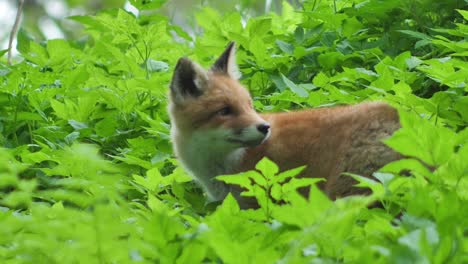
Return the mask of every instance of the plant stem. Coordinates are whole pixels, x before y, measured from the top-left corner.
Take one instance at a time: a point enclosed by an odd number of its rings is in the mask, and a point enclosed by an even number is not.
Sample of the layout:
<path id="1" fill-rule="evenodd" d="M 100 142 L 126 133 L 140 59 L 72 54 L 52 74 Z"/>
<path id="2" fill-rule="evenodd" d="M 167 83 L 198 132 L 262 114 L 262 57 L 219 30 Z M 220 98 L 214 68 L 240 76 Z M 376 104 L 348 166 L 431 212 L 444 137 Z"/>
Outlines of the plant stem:
<path id="1" fill-rule="evenodd" d="M 7 61 L 8 65 L 11 65 L 12 52 L 12 48 L 13 40 L 14 39 L 19 28 L 23 6 L 24 4 L 24 0 L 19 0 L 18 5 L 18 7 L 14 24 L 10 34 L 9 42 L 8 47 L 8 54 Z"/>

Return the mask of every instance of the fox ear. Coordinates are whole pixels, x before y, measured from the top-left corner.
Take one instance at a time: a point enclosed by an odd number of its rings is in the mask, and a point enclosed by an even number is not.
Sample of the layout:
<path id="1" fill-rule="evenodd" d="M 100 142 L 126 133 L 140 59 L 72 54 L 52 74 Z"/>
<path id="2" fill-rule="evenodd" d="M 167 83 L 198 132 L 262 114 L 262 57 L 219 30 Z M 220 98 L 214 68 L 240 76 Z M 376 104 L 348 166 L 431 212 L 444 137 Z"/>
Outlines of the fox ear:
<path id="1" fill-rule="evenodd" d="M 226 74 L 232 78 L 238 80 L 241 76 L 241 74 L 236 63 L 236 59 L 235 42 L 231 42 L 225 50 L 217 60 L 211 68 L 212 71 L 221 73 Z"/>
<path id="2" fill-rule="evenodd" d="M 200 66 L 187 58 L 180 58 L 177 63 L 174 72 L 170 86 L 171 93 L 172 99 L 178 102 L 182 102 L 186 98 L 190 96 L 195 97 L 201 96 L 207 85 L 208 79 L 207 72 Z"/>

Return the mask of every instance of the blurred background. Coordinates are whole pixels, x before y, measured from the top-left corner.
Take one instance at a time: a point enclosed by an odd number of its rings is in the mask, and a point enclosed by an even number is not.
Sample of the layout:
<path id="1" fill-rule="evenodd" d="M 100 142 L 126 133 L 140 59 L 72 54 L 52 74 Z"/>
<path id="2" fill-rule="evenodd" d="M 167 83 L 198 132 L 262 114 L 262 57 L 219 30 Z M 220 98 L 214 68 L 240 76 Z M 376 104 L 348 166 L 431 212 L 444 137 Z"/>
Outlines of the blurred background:
<path id="1" fill-rule="evenodd" d="M 138 11 L 134 6 L 141 2 L 149 2 L 140 0 L 107 0 L 103 1 L 87 0 L 24 0 L 23 13 L 21 27 L 23 29 L 35 39 L 40 42 L 46 39 L 63 38 L 76 38 L 80 36 L 81 32 L 80 25 L 65 18 L 69 16 L 92 14 L 104 9 L 121 8 L 138 15 Z M 246 20 L 249 17 L 255 16 L 270 12 L 281 12 L 281 0 L 225 0 L 221 1 L 217 0 L 152 0 L 152 5 L 155 9 L 143 11 L 150 13 L 159 13 L 168 17 L 174 23 L 182 27 L 189 32 L 193 31 L 196 27 L 193 14 L 195 9 L 205 6 L 209 6 L 220 11 L 239 11 Z M 0 0 L 0 50 L 5 50 L 8 46 L 8 41 L 12 27 L 14 23 L 19 1 L 17 0 Z M 290 4 L 297 7 L 301 5 L 302 0 L 288 0 Z M 16 40 L 12 45 L 16 47 Z M 15 49 L 13 54 L 17 54 Z"/>

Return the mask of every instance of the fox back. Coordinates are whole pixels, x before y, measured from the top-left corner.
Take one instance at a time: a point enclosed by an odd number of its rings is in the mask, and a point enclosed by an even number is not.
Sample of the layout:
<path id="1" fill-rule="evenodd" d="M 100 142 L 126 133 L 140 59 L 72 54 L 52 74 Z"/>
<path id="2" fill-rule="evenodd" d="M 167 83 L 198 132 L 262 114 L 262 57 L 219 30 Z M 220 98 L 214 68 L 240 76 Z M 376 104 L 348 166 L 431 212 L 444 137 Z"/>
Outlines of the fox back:
<path id="1" fill-rule="evenodd" d="M 327 179 L 320 187 L 333 199 L 342 196 L 365 193 L 365 190 L 352 187 L 355 183 L 351 177 L 341 177 L 342 172 L 350 172 L 369 177 L 377 170 L 388 162 L 398 159 L 399 155 L 384 145 L 381 140 L 391 135 L 400 126 L 397 111 L 386 104 L 377 102 L 340 107 L 325 108 L 284 113 L 259 114 L 253 109 L 252 100 L 248 92 L 238 81 L 240 75 L 235 60 L 235 48 L 232 42 L 210 69 L 206 70 L 185 57 L 178 60 L 170 86 L 170 94 L 169 113 L 171 121 L 171 136 L 175 154 L 182 164 L 204 188 L 213 201 L 223 199 L 231 190 L 243 208 L 255 206 L 255 203 L 240 196 L 241 190 L 234 186 L 229 186 L 213 178 L 219 175 L 236 173 L 254 169 L 256 163 L 265 156 L 277 163 L 282 171 L 303 165 L 307 167 L 299 177 L 319 177 Z"/>

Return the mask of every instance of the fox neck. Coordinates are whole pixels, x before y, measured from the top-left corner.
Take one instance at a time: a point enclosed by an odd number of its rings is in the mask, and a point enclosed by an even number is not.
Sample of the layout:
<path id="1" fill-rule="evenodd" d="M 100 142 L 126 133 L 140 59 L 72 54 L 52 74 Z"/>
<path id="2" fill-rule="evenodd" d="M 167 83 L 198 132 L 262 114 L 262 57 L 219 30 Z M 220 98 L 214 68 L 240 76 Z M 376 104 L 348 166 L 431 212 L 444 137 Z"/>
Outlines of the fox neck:
<path id="1" fill-rule="evenodd" d="M 232 146 L 226 146 L 226 141 L 218 141 L 213 138 L 219 138 L 212 134 L 221 133 L 217 131 L 213 132 L 195 132 L 189 135 L 181 133 L 177 131 L 172 131 L 174 146 L 179 159 L 184 167 L 192 173 L 196 180 L 200 182 L 205 189 L 212 200 L 220 200 L 224 198 L 229 191 L 229 187 L 222 182 L 215 179 L 216 175 L 231 174 L 237 172 L 245 153 L 245 148 L 240 147 L 236 148 L 232 148 Z"/>

